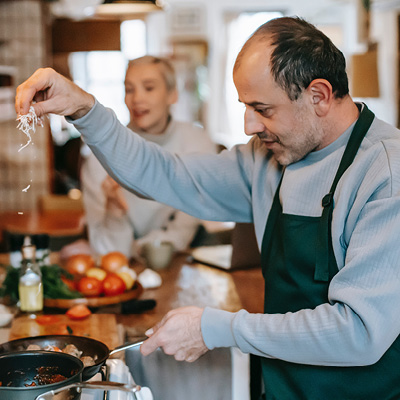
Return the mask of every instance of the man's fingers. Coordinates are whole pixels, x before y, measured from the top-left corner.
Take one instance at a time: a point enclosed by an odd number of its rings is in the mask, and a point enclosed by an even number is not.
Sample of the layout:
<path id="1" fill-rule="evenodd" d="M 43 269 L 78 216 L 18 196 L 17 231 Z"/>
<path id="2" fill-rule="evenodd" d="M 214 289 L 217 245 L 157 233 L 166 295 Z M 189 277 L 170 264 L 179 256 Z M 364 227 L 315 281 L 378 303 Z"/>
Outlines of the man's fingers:
<path id="1" fill-rule="evenodd" d="M 91 95 L 80 88 L 71 81 L 50 68 L 42 68 L 37 70 L 34 74 L 19 86 L 16 91 L 15 108 L 18 115 L 24 115 L 28 113 L 31 105 L 34 104 L 36 114 L 39 118 L 45 114 L 52 113 L 60 115 L 69 116 L 73 119 L 81 118 L 88 113 L 95 103 L 95 98 Z"/>
<path id="2" fill-rule="evenodd" d="M 184 361 L 193 362 L 208 351 L 202 338 L 200 326 L 200 322 L 203 309 L 196 307 L 187 307 L 174 310 L 168 312 L 161 321 L 146 332 L 146 335 L 151 336 L 141 345 L 141 353 L 146 356 L 160 347 L 165 354 L 173 356 L 178 361 Z"/>
<path id="3" fill-rule="evenodd" d="M 36 114 L 39 117 L 47 113 L 46 110 L 46 104 L 44 104 L 46 99 L 45 91 L 49 89 L 50 86 L 47 79 L 42 79 L 50 72 L 45 69 L 39 69 L 26 81 L 17 87 L 16 91 L 15 108 L 18 115 L 24 115 L 28 113 L 33 101 L 37 101 L 34 106 Z M 39 75 L 43 75 L 41 79 L 37 79 Z"/>
<path id="4" fill-rule="evenodd" d="M 150 354 L 155 351 L 159 347 L 156 340 L 155 341 L 154 337 L 150 337 L 150 338 L 143 342 L 143 343 L 140 347 L 140 351 L 142 355 L 146 356 Z"/>

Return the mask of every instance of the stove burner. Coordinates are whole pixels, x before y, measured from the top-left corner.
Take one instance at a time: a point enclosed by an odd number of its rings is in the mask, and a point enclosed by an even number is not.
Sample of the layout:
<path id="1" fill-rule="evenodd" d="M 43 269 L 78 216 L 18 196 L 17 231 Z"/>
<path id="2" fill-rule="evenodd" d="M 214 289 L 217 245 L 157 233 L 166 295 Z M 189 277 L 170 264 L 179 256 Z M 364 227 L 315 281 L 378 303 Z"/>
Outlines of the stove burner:
<path id="1" fill-rule="evenodd" d="M 103 381 L 111 381 L 125 383 L 134 383 L 133 379 L 126 364 L 122 360 L 116 359 L 108 359 L 105 364 L 95 376 L 90 379 L 90 381 L 102 380 Z M 149 388 L 142 388 L 141 392 L 129 394 L 124 392 L 114 390 L 112 391 L 104 392 L 100 390 L 83 390 L 81 396 L 81 400 L 153 400 L 153 397 Z"/>

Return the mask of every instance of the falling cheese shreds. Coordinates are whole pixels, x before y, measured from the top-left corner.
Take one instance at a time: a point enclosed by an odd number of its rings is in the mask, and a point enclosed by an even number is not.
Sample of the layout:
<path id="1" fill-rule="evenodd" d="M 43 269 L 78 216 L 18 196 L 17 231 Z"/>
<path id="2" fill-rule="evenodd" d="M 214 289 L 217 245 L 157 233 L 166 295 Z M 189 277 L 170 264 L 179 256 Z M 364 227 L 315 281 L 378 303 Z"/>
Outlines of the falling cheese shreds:
<path id="1" fill-rule="evenodd" d="M 28 140 L 27 143 L 21 147 L 18 151 L 19 152 L 26 147 L 32 142 L 31 131 L 34 132 L 36 131 L 36 125 L 43 127 L 43 121 L 41 117 L 37 117 L 35 110 L 31 105 L 28 113 L 24 115 L 20 115 L 17 119 L 19 122 L 16 128 L 20 130 L 27 136 Z"/>
<path id="2" fill-rule="evenodd" d="M 26 188 L 22 189 L 22 192 L 27 192 L 31 185 L 29 184 Z"/>

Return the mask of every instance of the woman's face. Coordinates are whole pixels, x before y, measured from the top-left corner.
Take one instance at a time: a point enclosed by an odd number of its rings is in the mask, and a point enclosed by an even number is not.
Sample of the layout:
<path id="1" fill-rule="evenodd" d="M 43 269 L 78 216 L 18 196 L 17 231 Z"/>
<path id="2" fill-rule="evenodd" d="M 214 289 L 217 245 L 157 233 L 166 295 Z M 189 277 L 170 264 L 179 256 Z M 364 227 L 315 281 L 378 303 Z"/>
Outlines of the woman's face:
<path id="1" fill-rule="evenodd" d="M 130 124 L 132 128 L 141 131 L 154 134 L 160 134 L 164 132 L 168 123 L 169 111 L 170 106 L 177 101 L 177 95 L 176 90 L 168 91 L 165 81 L 161 72 L 161 67 L 156 64 L 139 64 L 128 68 L 125 79 L 125 101 L 130 113 Z"/>

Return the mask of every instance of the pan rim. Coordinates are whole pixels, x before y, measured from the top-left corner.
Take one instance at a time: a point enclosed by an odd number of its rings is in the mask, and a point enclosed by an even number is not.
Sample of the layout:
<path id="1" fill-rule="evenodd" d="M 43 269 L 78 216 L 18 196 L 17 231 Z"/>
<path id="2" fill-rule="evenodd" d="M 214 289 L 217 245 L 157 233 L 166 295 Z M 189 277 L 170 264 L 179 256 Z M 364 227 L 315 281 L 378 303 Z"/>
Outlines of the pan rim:
<path id="1" fill-rule="evenodd" d="M 17 351 L 9 350 L 4 350 L 2 353 L 1 350 L 2 348 L 17 343 L 21 343 L 32 340 L 32 342 L 36 342 L 48 339 L 59 339 L 63 341 L 64 337 L 66 342 L 70 342 L 72 337 L 72 340 L 76 339 L 76 340 L 89 342 L 103 348 L 104 351 L 108 356 L 111 351 L 106 344 L 96 339 L 87 336 L 71 335 L 60 335 L 55 334 L 51 335 L 44 335 L 28 337 L 19 338 L 8 341 L 0 344 L 0 356 L 5 354 L 14 353 Z M 25 349 L 20 351 L 26 351 Z"/>

